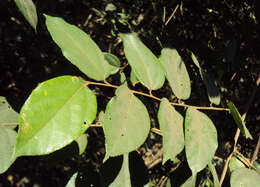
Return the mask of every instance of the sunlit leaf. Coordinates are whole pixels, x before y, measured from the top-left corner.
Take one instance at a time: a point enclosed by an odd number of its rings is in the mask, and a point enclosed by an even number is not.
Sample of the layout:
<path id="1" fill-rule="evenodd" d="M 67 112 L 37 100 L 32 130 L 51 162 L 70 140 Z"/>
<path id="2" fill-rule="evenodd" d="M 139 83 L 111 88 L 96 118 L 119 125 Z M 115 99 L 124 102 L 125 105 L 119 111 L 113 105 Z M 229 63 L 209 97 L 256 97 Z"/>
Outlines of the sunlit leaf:
<path id="1" fill-rule="evenodd" d="M 166 74 L 166 77 L 169 82 L 170 85 L 173 92 L 176 96 L 177 97 L 181 99 L 187 99 L 190 97 L 191 89 L 189 74 L 188 73 L 185 65 L 183 61 L 178 53 L 175 49 L 164 48 L 161 52 L 160 61 L 163 67 Z"/>
<path id="2" fill-rule="evenodd" d="M 18 113 L 14 111 L 8 103 L 5 97 L 0 96 L 0 125 L 7 126 L 11 128 L 15 128 L 16 127 L 18 123 L 18 119 L 19 115 Z"/>
<path id="3" fill-rule="evenodd" d="M 110 187 L 131 187 L 130 173 L 129 168 L 128 154 L 124 154 L 123 159 L 123 161 L 122 166 L 118 175 L 114 181 L 108 186 Z"/>
<path id="4" fill-rule="evenodd" d="M 242 167 L 246 167 L 245 166 L 236 156 L 233 156 L 230 160 L 229 164 L 229 168 L 231 172 L 232 172 L 237 169 Z"/>
<path id="5" fill-rule="evenodd" d="M 103 123 L 103 127 L 105 136 L 106 152 L 106 157 L 111 156 L 115 156 L 131 152 L 131 151 L 135 150 L 143 144 L 145 140 L 148 135 L 150 127 L 150 119 L 146 108 L 142 102 L 130 92 L 126 85 L 121 85 L 116 91 L 116 95 L 111 99 L 107 105 L 105 112 Z"/>
<path id="6" fill-rule="evenodd" d="M 63 147 L 69 144 L 83 134 L 95 118 L 96 116 L 97 107 L 96 98 L 92 91 L 84 85 L 82 81 L 77 77 L 71 76 L 62 76 L 44 82 L 40 84 L 33 91 L 22 107 L 19 118 L 19 128 L 16 146 L 16 156 L 29 155 L 41 155 L 50 153 Z"/>
<path id="7" fill-rule="evenodd" d="M 209 117 L 205 114 L 193 108 L 189 107 L 186 112 L 185 123 L 185 150 L 187 159 L 189 166 L 191 169 L 193 174 L 194 174 L 206 167 L 206 166 L 213 158 L 218 145 L 217 136 L 217 132 L 215 127 L 213 123 Z"/>
<path id="8" fill-rule="evenodd" d="M 197 59 L 193 53 L 191 51 L 191 57 L 194 63 L 197 67 L 199 69 L 200 75 L 206 87 L 207 91 L 208 97 L 211 103 L 215 103 L 213 104 L 218 105 L 220 104 L 220 92 L 218 87 L 217 84 L 216 80 L 213 74 L 210 74 L 208 73 L 200 67 L 200 65 Z"/>
<path id="9" fill-rule="evenodd" d="M 163 135 L 163 163 L 165 163 L 168 159 L 172 159 L 173 158 L 184 149 L 184 143 L 183 122 L 183 118 L 181 114 L 179 114 L 169 102 L 166 98 L 163 98 L 160 104 L 159 110 L 158 113 L 158 118 L 160 126 L 160 129 Z"/>
<path id="10" fill-rule="evenodd" d="M 210 170 L 213 177 L 214 187 L 220 187 L 220 184 L 216 170 L 214 166 L 210 161 L 208 165 L 208 166 Z"/>
<path id="11" fill-rule="evenodd" d="M 17 133 L 13 130 L 12 129 L 0 126 L 0 174 L 5 172 L 15 160 L 15 157 L 13 156 Z"/>
<path id="12" fill-rule="evenodd" d="M 32 0 L 14 0 L 14 1 L 19 9 L 21 13 L 22 13 L 25 18 L 33 28 L 36 32 L 36 28 L 38 20 L 36 9 L 36 8 Z"/>
<path id="13" fill-rule="evenodd" d="M 243 132 L 241 133 L 247 137 L 245 138 L 248 138 L 253 139 L 250 133 L 246 127 L 244 122 L 242 118 L 235 105 L 230 101 L 229 100 L 227 104 L 230 109 L 231 114 L 241 132 Z"/>
<path id="14" fill-rule="evenodd" d="M 110 68 L 110 74 L 114 74 L 118 72 L 120 67 L 120 60 L 115 55 L 108 53 L 105 52 L 103 53 L 106 61 L 111 65 Z"/>
<path id="15" fill-rule="evenodd" d="M 74 173 L 72 177 L 70 179 L 66 185 L 66 187 L 76 187 L 76 180 L 78 173 Z"/>
<path id="16" fill-rule="evenodd" d="M 259 186 L 260 182 L 260 174 L 259 174 L 255 171 L 250 169 L 244 168 L 239 168 L 234 171 L 233 171 L 231 175 L 231 179 L 230 181 L 231 187 L 255 187 Z"/>
<path id="17" fill-rule="evenodd" d="M 45 15 L 47 28 L 52 37 L 55 42 L 61 49 L 63 54 L 69 61 L 80 69 L 84 73 L 89 77 L 96 80 L 101 81 L 105 80 L 109 76 L 111 69 L 111 65 L 106 61 L 102 52 L 96 44 L 91 38 L 91 37 L 77 27 L 66 22 L 61 18 Z"/>
<path id="18" fill-rule="evenodd" d="M 140 82 L 150 90 L 155 90 L 160 88 L 164 85 L 165 77 L 163 69 L 162 69 L 158 59 L 141 41 L 137 36 L 136 34 L 132 33 L 130 34 L 120 34 L 121 39 L 122 37 L 124 47 L 124 51 L 127 59 L 134 73 Z"/>
<path id="19" fill-rule="evenodd" d="M 88 139 L 86 134 L 82 134 L 81 136 L 80 134 L 80 137 L 76 139 L 76 141 L 78 145 L 79 149 L 79 153 L 80 155 L 83 154 L 86 148 L 88 143 Z"/>
<path id="20" fill-rule="evenodd" d="M 133 70 L 131 70 L 130 76 L 130 80 L 133 86 L 134 86 L 139 82 Z"/>

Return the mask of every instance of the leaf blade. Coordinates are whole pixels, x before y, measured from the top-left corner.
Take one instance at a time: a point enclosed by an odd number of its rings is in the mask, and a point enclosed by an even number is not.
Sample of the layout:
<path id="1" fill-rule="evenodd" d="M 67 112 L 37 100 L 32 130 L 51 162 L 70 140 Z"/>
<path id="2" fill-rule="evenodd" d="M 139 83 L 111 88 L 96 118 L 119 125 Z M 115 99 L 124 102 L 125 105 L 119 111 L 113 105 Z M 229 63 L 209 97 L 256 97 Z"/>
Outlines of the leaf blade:
<path id="1" fill-rule="evenodd" d="M 5 124 L 9 126 L 9 125 L 13 128 L 17 126 L 18 122 L 18 120 L 19 114 L 11 108 L 11 107 L 8 103 L 5 97 L 0 96 L 0 126 L 2 125 L 4 126 Z"/>
<path id="2" fill-rule="evenodd" d="M 234 171 L 233 171 L 231 175 L 231 179 L 230 181 L 231 187 L 249 186 L 259 186 L 260 182 L 260 176 L 256 171 L 246 168 L 239 168 Z"/>

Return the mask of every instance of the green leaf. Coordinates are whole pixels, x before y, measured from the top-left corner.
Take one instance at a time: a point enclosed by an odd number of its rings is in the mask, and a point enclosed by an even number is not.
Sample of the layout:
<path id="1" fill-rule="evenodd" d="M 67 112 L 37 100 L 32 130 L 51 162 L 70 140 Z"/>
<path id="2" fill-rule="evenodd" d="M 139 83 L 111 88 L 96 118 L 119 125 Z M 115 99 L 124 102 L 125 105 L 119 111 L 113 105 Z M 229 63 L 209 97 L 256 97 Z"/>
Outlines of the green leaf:
<path id="1" fill-rule="evenodd" d="M 14 1 L 19 9 L 21 13 L 22 13 L 25 18 L 33 28 L 35 31 L 35 32 L 37 31 L 36 28 L 38 20 L 36 9 L 36 8 L 32 0 L 14 0 Z"/>
<path id="2" fill-rule="evenodd" d="M 189 107 L 186 112 L 185 123 L 185 145 L 186 155 L 189 166 L 191 169 L 193 174 L 194 174 L 206 167 L 206 166 L 213 158 L 218 145 L 217 136 L 217 132 L 215 127 L 213 123 L 209 117 L 203 113 L 193 108 Z"/>
<path id="3" fill-rule="evenodd" d="M 76 141 L 78 145 L 79 149 L 79 153 L 80 155 L 83 154 L 86 148 L 88 143 L 88 139 L 86 134 L 81 134 L 83 135 L 79 135 L 81 136 L 77 138 Z"/>
<path id="4" fill-rule="evenodd" d="M 163 163 L 165 163 L 168 159 L 172 159 L 173 158 L 183 150 L 184 146 L 184 142 L 183 123 L 183 118 L 181 114 L 179 114 L 169 102 L 165 97 L 161 101 L 158 113 L 158 118 L 160 126 L 161 131 L 163 135 Z"/>
<path id="5" fill-rule="evenodd" d="M 213 177 L 214 185 L 214 187 L 220 187 L 220 184 L 216 170 L 214 166 L 210 161 L 208 165 L 208 166 L 210 170 Z"/>
<path id="6" fill-rule="evenodd" d="M 235 120 L 235 122 L 242 133 L 242 134 L 246 136 L 246 138 L 248 138 L 253 139 L 250 133 L 246 127 L 244 122 L 242 118 L 235 105 L 230 101 L 228 101 L 227 104 L 230 109 L 231 115 L 232 115 L 234 120 Z"/>
<path id="7" fill-rule="evenodd" d="M 103 127 L 105 136 L 106 152 L 106 157 L 111 156 L 115 156 L 128 153 L 135 150 L 143 144 L 147 137 L 149 132 L 150 126 L 150 120 L 149 115 L 146 108 L 143 104 L 138 98 L 133 95 L 126 85 L 121 85 L 116 91 L 116 95 L 111 99 L 107 105 L 105 112 L 103 123 Z"/>
<path id="8" fill-rule="evenodd" d="M 139 81 L 135 74 L 133 70 L 131 70 L 130 76 L 130 80 L 133 86 L 135 86 L 138 82 L 139 84 Z"/>
<path id="9" fill-rule="evenodd" d="M 191 57 L 194 63 L 197 67 L 199 69 L 200 75 L 206 87 L 207 91 L 208 97 L 211 103 L 215 103 L 213 104 L 218 105 L 220 104 L 220 94 L 215 77 L 213 75 L 206 72 L 201 68 L 199 63 L 197 59 L 193 53 L 191 51 Z"/>
<path id="10" fill-rule="evenodd" d="M 112 187 L 131 187 L 130 173 L 129 169 L 128 154 L 124 154 L 123 159 L 123 161 L 122 166 L 118 175 L 114 181 L 108 186 Z"/>
<path id="11" fill-rule="evenodd" d="M 184 184 L 181 185 L 181 187 L 195 187 L 196 181 L 196 175 L 194 176 L 192 176 L 186 180 Z"/>
<path id="12" fill-rule="evenodd" d="M 164 48 L 161 52 L 160 61 L 163 67 L 166 74 L 166 77 L 169 82 L 170 85 L 173 92 L 176 96 L 177 97 L 181 99 L 187 99 L 190 97 L 191 89 L 189 74 L 188 73 L 185 65 L 183 61 L 178 53 L 175 49 Z"/>
<path id="13" fill-rule="evenodd" d="M 242 167 L 246 167 L 245 166 L 236 156 L 233 156 L 230 161 L 229 164 L 229 168 L 231 172 L 232 172 L 237 169 Z"/>
<path id="14" fill-rule="evenodd" d="M 12 129 L 0 126 L 0 174 L 5 172 L 15 160 L 15 157 L 13 156 L 17 133 L 13 130 Z"/>
<path id="15" fill-rule="evenodd" d="M 255 171 L 250 169 L 244 168 L 239 168 L 232 172 L 231 177 L 230 184 L 231 182 L 231 187 L 255 187 L 259 186 L 260 182 L 260 175 Z"/>
<path id="16" fill-rule="evenodd" d="M 78 173 L 74 173 L 72 177 L 70 179 L 66 185 L 66 187 L 76 187 L 76 180 Z"/>
<path id="17" fill-rule="evenodd" d="M 109 53 L 104 52 L 103 55 L 104 53 L 104 57 L 107 62 L 111 65 L 110 68 L 110 74 L 114 74 L 118 72 L 120 67 L 120 61 L 117 56 L 114 55 Z"/>
<path id="18" fill-rule="evenodd" d="M 98 81 L 102 81 L 106 79 L 109 75 L 111 70 L 111 65 L 106 61 L 102 52 L 96 44 L 91 38 L 91 37 L 77 27 L 66 22 L 61 18 L 45 15 L 47 28 L 52 37 L 55 42 L 61 49 L 63 54 L 69 61 L 80 69 L 84 73 L 89 77 Z"/>
<path id="19" fill-rule="evenodd" d="M 161 67 L 157 58 L 141 41 L 134 32 L 130 34 L 120 34 L 121 39 L 122 37 L 124 47 L 124 51 L 127 59 L 134 73 L 140 82 L 150 90 L 155 90 L 160 88 L 163 86 L 165 79 L 164 73 L 162 68 Z"/>
<path id="20" fill-rule="evenodd" d="M 19 118 L 19 128 L 17 140 L 15 148 L 16 152 L 16 156 L 29 155 L 42 155 L 50 153 L 62 148 L 78 138 L 82 134 L 83 134 L 95 118 L 97 109 L 96 97 L 90 89 L 86 87 L 78 77 L 70 76 L 62 76 L 44 82 L 40 84 L 33 91 L 22 107 Z"/>
<path id="21" fill-rule="evenodd" d="M 3 125 L 3 126 L 7 126 L 13 128 L 15 128 L 16 127 L 18 123 L 18 119 L 19 115 L 18 113 L 14 111 L 8 103 L 5 97 L 0 96 L 0 126 Z"/>

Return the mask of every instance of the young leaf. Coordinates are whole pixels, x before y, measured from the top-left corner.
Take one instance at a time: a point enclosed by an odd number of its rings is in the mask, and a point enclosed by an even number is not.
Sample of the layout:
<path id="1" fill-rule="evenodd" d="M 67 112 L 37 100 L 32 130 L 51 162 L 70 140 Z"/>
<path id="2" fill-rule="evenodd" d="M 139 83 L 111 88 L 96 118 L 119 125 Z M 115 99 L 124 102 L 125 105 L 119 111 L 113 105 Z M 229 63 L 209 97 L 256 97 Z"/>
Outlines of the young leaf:
<path id="1" fill-rule="evenodd" d="M 208 165 L 208 166 L 210 170 L 213 177 L 214 185 L 214 187 L 220 187 L 220 184 L 216 170 L 214 166 L 210 161 Z"/>
<path id="2" fill-rule="evenodd" d="M 108 186 L 113 187 L 123 187 L 121 186 L 127 187 L 131 187 L 130 175 L 129 166 L 128 158 L 128 154 L 124 154 L 123 159 L 123 161 L 121 169 L 118 175 L 114 181 Z"/>
<path id="3" fill-rule="evenodd" d="M 165 80 L 164 72 L 159 63 L 159 61 L 155 55 L 145 46 L 137 36 L 136 34 L 132 33 L 130 34 L 120 34 L 121 39 L 122 37 L 124 47 L 124 51 L 127 59 L 134 73 L 140 82 L 150 90 L 154 90 L 158 89 L 162 87 Z"/>
<path id="4" fill-rule="evenodd" d="M 164 163 L 169 159 L 170 159 L 174 158 L 177 154 L 181 152 L 184 147 L 184 143 L 183 122 L 183 118 L 174 108 L 169 102 L 166 98 L 163 98 L 160 104 L 159 110 L 158 113 L 158 118 L 160 126 L 161 131 L 163 135 L 163 163 Z"/>
<path id="5" fill-rule="evenodd" d="M 135 150 L 143 144 L 145 140 L 148 135 L 150 127 L 150 120 L 149 115 L 146 108 L 140 100 L 132 94 L 126 85 L 121 85 L 116 91 L 116 95 L 111 99 L 107 105 L 105 112 L 103 123 L 103 127 L 105 136 L 106 152 L 106 157 L 111 156 L 115 156 L 128 153 Z"/>
<path id="6" fill-rule="evenodd" d="M 235 120 L 235 122 L 242 133 L 242 134 L 246 136 L 246 138 L 248 138 L 253 139 L 250 133 L 246 127 L 244 122 L 242 118 L 235 105 L 230 101 L 228 101 L 227 104 L 230 109 L 231 115 L 232 115 L 234 120 Z"/>
<path id="7" fill-rule="evenodd" d="M 230 181 L 231 187 L 243 187 L 241 186 L 248 187 L 255 187 L 259 186 L 260 182 L 260 174 L 259 174 L 255 171 L 250 169 L 244 168 L 239 168 L 234 171 L 233 171 L 231 175 L 231 179 Z"/>
<path id="8" fill-rule="evenodd" d="M 66 22 L 61 18 L 45 15 L 46 19 L 46 25 L 48 30 L 56 44 L 61 48 L 63 54 L 69 61 L 80 69 L 84 73 L 89 77 L 98 81 L 102 81 L 109 76 L 111 69 L 111 65 L 106 61 L 102 52 L 96 44 L 91 38 L 91 37 L 77 27 Z"/>
<path id="9" fill-rule="evenodd" d="M 65 187 L 76 187 L 76 180 L 78 173 L 74 173 L 73 175 L 68 182 Z"/>
<path id="10" fill-rule="evenodd" d="M 185 147 L 186 155 L 189 166 L 191 169 L 193 174 L 194 174 L 205 168 L 208 163 L 212 160 L 218 145 L 217 136 L 217 132 L 215 127 L 213 123 L 208 116 L 201 112 L 197 110 L 190 107 L 189 107 L 186 112 L 185 123 Z"/>
<path id="11" fill-rule="evenodd" d="M 78 138 L 88 128 L 90 123 L 95 119 L 97 108 L 96 98 L 93 92 L 83 84 L 83 83 L 78 77 L 70 76 L 62 76 L 44 82 L 40 84 L 33 91 L 22 107 L 19 118 L 19 128 L 17 140 L 15 148 L 16 156 L 29 155 L 41 155 L 50 153 L 62 148 Z"/>
<path id="12" fill-rule="evenodd" d="M 76 141 L 78 145 L 79 149 L 79 153 L 80 155 L 83 154 L 86 148 L 88 143 L 88 139 L 86 134 L 81 134 L 83 135 L 79 135 L 81 136 L 77 138 Z"/>
<path id="13" fill-rule="evenodd" d="M 111 65 L 110 68 L 110 75 L 113 74 L 117 73 L 120 67 L 120 61 L 117 56 L 114 55 L 109 53 L 104 52 L 103 55 L 104 53 L 104 57 L 107 62 Z"/>
<path id="14" fill-rule="evenodd" d="M 183 61 L 178 53 L 175 49 L 164 48 L 161 52 L 160 61 L 163 67 L 166 74 L 166 77 L 169 82 L 170 85 L 173 92 L 176 96 L 177 97 L 181 99 L 187 99 L 190 97 L 191 89 L 189 74 L 188 73 L 185 65 Z"/>
<path id="15" fill-rule="evenodd" d="M 17 133 L 13 130 L 12 129 L 0 126 L 0 174 L 5 172 L 15 160 L 15 157 L 13 156 Z"/>
<path id="16" fill-rule="evenodd" d="M 14 111 L 8 103 L 5 97 L 0 96 L 0 126 L 5 124 L 12 128 L 16 127 L 18 123 L 18 119 L 19 115 L 18 113 Z"/>
<path id="17" fill-rule="evenodd" d="M 197 59 L 193 53 L 191 51 L 191 57 L 194 63 L 197 67 L 199 69 L 200 75 L 206 87 L 207 91 L 208 97 L 211 103 L 215 103 L 213 104 L 218 105 L 220 104 L 220 94 L 219 89 L 216 82 L 215 77 L 213 75 L 206 72 L 201 68 L 199 63 Z"/>
<path id="18" fill-rule="evenodd" d="M 38 20 L 36 9 L 36 8 L 32 0 L 14 0 L 14 1 L 19 9 L 21 13 L 22 13 L 25 18 L 33 28 L 36 32 L 36 28 Z"/>

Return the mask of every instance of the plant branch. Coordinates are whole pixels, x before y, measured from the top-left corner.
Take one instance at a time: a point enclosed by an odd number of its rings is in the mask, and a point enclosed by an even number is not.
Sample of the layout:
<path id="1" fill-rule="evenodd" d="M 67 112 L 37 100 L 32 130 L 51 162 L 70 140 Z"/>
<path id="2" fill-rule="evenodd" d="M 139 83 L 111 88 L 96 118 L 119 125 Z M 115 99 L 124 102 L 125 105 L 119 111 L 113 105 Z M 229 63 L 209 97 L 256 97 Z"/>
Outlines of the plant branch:
<path id="1" fill-rule="evenodd" d="M 201 110 L 211 110 L 226 111 L 230 111 L 230 109 L 226 108 L 215 107 L 209 106 L 211 107 L 195 106 L 185 104 L 170 102 L 171 105 L 175 106 L 186 107 L 190 107 Z M 106 87 L 109 87 L 117 89 L 120 86 L 109 84 L 111 83 L 104 83 L 88 81 L 84 81 L 84 82 L 86 86 L 90 85 L 94 85 Z M 134 94 L 140 95 L 151 98 L 158 101 L 162 101 L 160 100 L 162 99 L 155 96 L 150 93 L 150 94 L 145 93 L 134 90 L 129 90 Z"/>
<path id="2" fill-rule="evenodd" d="M 0 126 L 9 126 L 20 125 L 18 123 L 0 123 Z"/>
<path id="3" fill-rule="evenodd" d="M 172 19 L 176 12 L 179 7 L 179 4 L 177 4 L 177 5 L 172 13 L 168 19 L 165 24 L 166 27 L 167 25 L 171 19 Z"/>
<path id="4" fill-rule="evenodd" d="M 253 154 L 252 158 L 251 159 L 251 164 L 254 164 L 252 163 L 256 160 L 258 156 L 257 156 L 259 152 L 260 146 L 260 135 L 258 138 L 258 142 Z"/>

